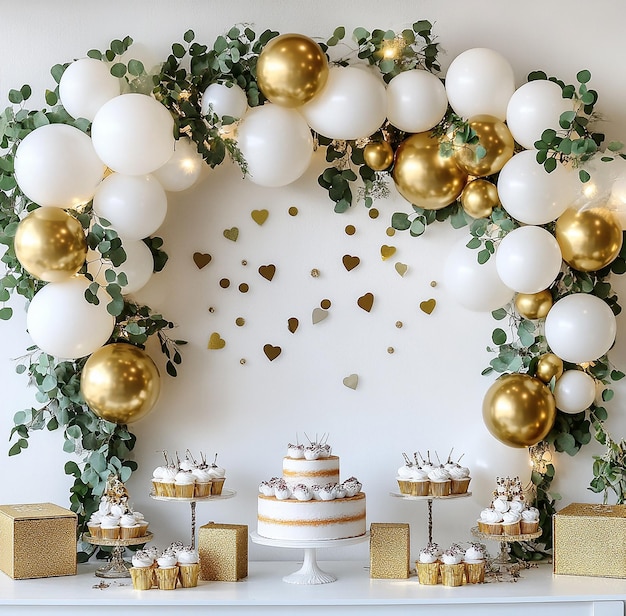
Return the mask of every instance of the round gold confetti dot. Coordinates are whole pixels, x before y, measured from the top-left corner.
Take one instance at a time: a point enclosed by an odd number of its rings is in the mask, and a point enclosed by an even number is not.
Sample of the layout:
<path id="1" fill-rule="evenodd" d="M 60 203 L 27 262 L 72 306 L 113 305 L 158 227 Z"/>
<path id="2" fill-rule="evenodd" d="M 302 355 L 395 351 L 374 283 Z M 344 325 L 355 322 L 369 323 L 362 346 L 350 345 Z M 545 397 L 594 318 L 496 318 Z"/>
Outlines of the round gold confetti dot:
<path id="1" fill-rule="evenodd" d="M 249 285 L 246 283 L 241 283 L 238 288 L 241 293 L 247 293 L 249 289 Z"/>
<path id="2" fill-rule="evenodd" d="M 394 236 L 396 231 L 394 228 L 390 227 L 389 226 L 386 230 L 386 235 L 390 237 L 392 237 Z"/>
<path id="3" fill-rule="evenodd" d="M 321 308 L 326 310 L 330 308 L 331 306 L 331 301 L 328 299 L 324 299 L 320 302 L 320 306 Z"/>
<path id="4" fill-rule="evenodd" d="M 235 324 L 240 327 L 244 325 L 245 323 L 245 319 L 242 317 L 237 317 L 235 321 Z"/>
<path id="5" fill-rule="evenodd" d="M 296 216 L 298 213 L 298 208 L 294 206 L 293 206 L 288 209 L 288 212 L 290 216 Z"/>
<path id="6" fill-rule="evenodd" d="M 350 236 L 355 234 L 356 233 L 356 229 L 355 226 L 351 225 L 347 225 L 345 228 L 345 233 Z"/>
<path id="7" fill-rule="evenodd" d="M 435 287 L 437 286 L 437 282 L 433 280 L 433 281 L 430 282 L 430 286 L 434 288 Z"/>
<path id="8" fill-rule="evenodd" d="M 220 287 L 225 289 L 229 287 L 230 285 L 230 281 L 226 278 L 224 278 L 219 281 Z"/>
<path id="9" fill-rule="evenodd" d="M 248 263 L 247 260 L 242 260 L 241 263 L 242 266 L 247 266 Z"/>
<path id="10" fill-rule="evenodd" d="M 397 328 L 401 328 L 403 327 L 403 323 L 401 321 L 397 321 L 395 324 L 395 325 Z"/>
<path id="11" fill-rule="evenodd" d="M 379 211 L 375 208 L 371 208 L 369 211 L 369 216 L 371 219 L 375 219 L 378 218 L 379 214 Z"/>
<path id="12" fill-rule="evenodd" d="M 215 308 L 211 306 L 211 307 L 208 308 L 208 312 L 210 313 L 214 313 L 215 312 Z"/>
<path id="13" fill-rule="evenodd" d="M 389 354 L 393 354 L 395 350 L 393 347 L 389 347 L 388 346 L 387 351 Z"/>
<path id="14" fill-rule="evenodd" d="M 246 363 L 246 359 L 242 358 L 241 358 L 239 362 L 241 365 L 245 365 Z"/>
<path id="15" fill-rule="evenodd" d="M 320 271 L 316 268 L 315 268 L 311 270 L 310 275 L 315 278 L 319 277 L 320 275 Z"/>

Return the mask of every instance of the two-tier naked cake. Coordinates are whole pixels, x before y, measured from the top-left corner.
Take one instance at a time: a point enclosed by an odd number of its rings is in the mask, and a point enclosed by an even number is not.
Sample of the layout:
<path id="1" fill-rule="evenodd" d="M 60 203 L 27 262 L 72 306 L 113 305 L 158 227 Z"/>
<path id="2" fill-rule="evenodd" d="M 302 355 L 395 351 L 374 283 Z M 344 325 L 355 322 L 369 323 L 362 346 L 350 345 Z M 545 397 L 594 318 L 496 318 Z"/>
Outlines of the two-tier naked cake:
<path id="1" fill-rule="evenodd" d="M 363 535 L 366 531 L 366 499 L 358 480 L 352 477 L 340 484 L 340 461 L 338 456 L 332 455 L 330 446 L 325 442 L 312 442 L 309 446 L 289 444 L 287 456 L 283 458 L 283 477 L 275 477 L 259 484 L 258 509 L 258 534 L 268 538 L 282 540 L 324 540 L 350 538 Z"/>

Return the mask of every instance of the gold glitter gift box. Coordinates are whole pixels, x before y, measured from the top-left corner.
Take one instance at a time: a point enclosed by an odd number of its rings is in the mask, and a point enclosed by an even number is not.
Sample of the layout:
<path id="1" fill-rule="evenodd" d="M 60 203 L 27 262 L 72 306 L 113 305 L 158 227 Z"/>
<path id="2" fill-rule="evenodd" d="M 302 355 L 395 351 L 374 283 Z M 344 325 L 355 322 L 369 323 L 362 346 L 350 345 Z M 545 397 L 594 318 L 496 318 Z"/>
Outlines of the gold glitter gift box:
<path id="1" fill-rule="evenodd" d="M 199 528 L 200 579 L 204 580 L 217 581 L 236 581 L 248 576 L 248 525 L 218 524 L 211 522 Z"/>
<path id="2" fill-rule="evenodd" d="M 619 578 L 626 578 L 626 505 L 609 505 L 574 503 L 565 507 L 553 516 L 553 530 L 554 548 L 553 569 L 555 574 L 562 574 Z"/>
<path id="3" fill-rule="evenodd" d="M 410 531 L 408 523 L 371 523 L 370 528 L 370 578 L 401 579 L 409 577 L 410 541 Z"/>
<path id="4" fill-rule="evenodd" d="M 20 579 L 75 575 L 77 571 L 76 542 L 77 517 L 74 512 L 51 503 L 0 505 L 0 570 L 14 579 Z"/>

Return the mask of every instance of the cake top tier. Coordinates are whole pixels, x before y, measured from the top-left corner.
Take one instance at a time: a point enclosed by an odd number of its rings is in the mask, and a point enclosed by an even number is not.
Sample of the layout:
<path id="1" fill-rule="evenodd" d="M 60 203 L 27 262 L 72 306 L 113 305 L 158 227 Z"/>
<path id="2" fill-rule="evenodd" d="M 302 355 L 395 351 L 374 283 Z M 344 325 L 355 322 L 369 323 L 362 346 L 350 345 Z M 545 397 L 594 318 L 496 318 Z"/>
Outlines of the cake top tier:
<path id="1" fill-rule="evenodd" d="M 316 436 L 315 440 L 312 440 L 307 437 L 310 445 L 305 445 L 298 442 L 295 444 L 289 443 L 287 447 L 287 456 L 294 459 L 303 459 L 312 460 L 330 457 L 332 450 L 331 446 L 327 443 L 328 435 L 326 434 L 319 438 Z"/>

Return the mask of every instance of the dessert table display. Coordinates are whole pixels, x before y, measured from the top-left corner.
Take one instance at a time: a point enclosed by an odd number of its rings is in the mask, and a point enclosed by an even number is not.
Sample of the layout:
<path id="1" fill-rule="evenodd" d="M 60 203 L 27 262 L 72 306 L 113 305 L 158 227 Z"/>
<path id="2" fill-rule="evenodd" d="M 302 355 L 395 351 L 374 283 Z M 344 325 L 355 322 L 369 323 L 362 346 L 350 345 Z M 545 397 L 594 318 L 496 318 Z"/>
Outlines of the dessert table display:
<path id="1" fill-rule="evenodd" d="M 153 538 L 153 533 L 149 532 L 145 535 L 140 537 L 127 539 L 109 539 L 101 537 L 93 537 L 88 534 L 83 534 L 83 540 L 93 545 L 104 546 L 113 546 L 110 562 L 96 569 L 95 575 L 103 578 L 130 578 L 130 574 L 129 570 L 131 565 L 123 559 L 123 554 L 127 546 L 141 545 L 150 542 Z"/>

